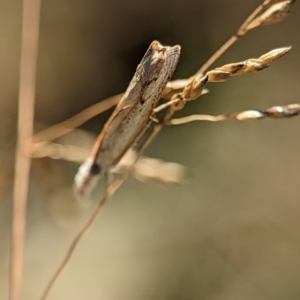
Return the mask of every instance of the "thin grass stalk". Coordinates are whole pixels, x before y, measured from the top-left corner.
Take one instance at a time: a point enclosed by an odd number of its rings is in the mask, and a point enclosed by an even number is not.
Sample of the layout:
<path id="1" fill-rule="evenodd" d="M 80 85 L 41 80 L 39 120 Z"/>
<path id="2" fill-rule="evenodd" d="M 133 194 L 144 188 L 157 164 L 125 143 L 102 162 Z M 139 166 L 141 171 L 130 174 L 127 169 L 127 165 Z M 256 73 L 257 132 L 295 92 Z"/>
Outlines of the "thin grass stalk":
<path id="1" fill-rule="evenodd" d="M 21 52 L 20 77 L 18 107 L 18 136 L 15 157 L 15 171 L 13 195 L 13 208 L 11 245 L 10 268 L 10 291 L 9 300 L 19 300 L 21 296 L 22 277 L 26 220 L 27 199 L 28 195 L 31 158 L 24 154 L 24 143 L 33 135 L 34 117 L 35 90 L 36 82 L 36 67 L 39 29 L 40 9 L 40 0 L 23 0 L 23 7 L 22 35 Z"/>

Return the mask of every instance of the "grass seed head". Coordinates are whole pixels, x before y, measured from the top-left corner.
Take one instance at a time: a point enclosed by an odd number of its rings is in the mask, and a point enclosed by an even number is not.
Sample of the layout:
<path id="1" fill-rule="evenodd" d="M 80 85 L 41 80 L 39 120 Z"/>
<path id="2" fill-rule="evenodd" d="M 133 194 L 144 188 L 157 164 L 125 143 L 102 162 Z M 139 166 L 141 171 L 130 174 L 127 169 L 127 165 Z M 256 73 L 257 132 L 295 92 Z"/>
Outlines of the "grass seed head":
<path id="1" fill-rule="evenodd" d="M 263 13 L 247 25 L 246 30 L 250 30 L 255 28 L 261 26 L 271 25 L 282 21 L 283 20 L 287 17 L 291 10 L 292 5 L 296 2 L 295 1 L 289 0 L 290 1 L 285 1 L 277 3 L 272 5 Z"/>
<path id="2" fill-rule="evenodd" d="M 275 49 L 259 57 L 259 59 L 265 62 L 266 63 L 270 63 L 279 58 L 283 56 L 291 50 L 291 49 L 290 45 L 289 47 L 284 47 Z"/>

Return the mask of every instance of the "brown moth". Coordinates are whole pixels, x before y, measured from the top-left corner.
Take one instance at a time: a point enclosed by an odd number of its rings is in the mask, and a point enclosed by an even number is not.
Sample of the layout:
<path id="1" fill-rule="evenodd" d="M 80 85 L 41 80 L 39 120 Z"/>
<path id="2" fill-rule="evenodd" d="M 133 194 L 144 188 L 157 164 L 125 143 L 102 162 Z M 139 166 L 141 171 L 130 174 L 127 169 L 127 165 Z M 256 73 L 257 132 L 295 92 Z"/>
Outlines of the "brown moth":
<path id="1" fill-rule="evenodd" d="M 180 54 L 180 46 L 177 45 L 172 47 L 167 46 L 163 46 L 157 41 L 153 41 L 150 45 L 142 60 L 138 66 L 128 88 L 98 137 L 90 155 L 80 167 L 75 177 L 75 190 L 77 195 L 81 198 L 85 197 L 90 191 L 95 184 L 101 172 L 108 172 L 117 165 L 126 152 L 130 149 L 145 130 L 151 121 L 153 114 L 153 110 L 157 105 L 162 93 L 176 68 Z"/>

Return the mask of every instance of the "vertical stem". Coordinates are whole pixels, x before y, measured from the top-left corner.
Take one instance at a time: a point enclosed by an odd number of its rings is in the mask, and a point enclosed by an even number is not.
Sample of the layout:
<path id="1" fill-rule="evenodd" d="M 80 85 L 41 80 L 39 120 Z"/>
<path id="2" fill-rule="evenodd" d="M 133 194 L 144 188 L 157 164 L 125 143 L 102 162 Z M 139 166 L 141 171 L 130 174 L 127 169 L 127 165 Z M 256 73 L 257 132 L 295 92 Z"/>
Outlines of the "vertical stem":
<path id="1" fill-rule="evenodd" d="M 26 210 L 31 160 L 31 159 L 25 155 L 24 150 L 25 142 L 33 135 L 34 109 L 36 73 L 36 64 L 38 41 L 40 6 L 40 0 L 23 0 L 23 7 L 22 33 L 21 52 L 20 77 L 18 108 L 18 137 L 15 158 L 15 171 L 14 184 L 12 228 L 11 247 L 10 274 L 10 300 L 19 300 L 21 293 L 24 247 L 24 243 L 26 220 Z"/>

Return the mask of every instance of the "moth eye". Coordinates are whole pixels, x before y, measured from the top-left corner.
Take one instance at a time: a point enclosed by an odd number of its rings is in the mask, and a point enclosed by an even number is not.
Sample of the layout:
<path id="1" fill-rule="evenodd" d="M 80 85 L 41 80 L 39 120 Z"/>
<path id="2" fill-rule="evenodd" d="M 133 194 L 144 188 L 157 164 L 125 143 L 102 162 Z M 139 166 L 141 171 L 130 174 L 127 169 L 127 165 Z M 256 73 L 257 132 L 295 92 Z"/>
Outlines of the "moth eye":
<path id="1" fill-rule="evenodd" d="M 101 171 L 101 169 L 99 165 L 95 163 L 91 166 L 90 171 L 90 173 L 94 175 L 98 175 Z"/>

